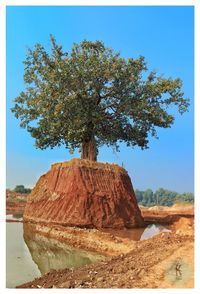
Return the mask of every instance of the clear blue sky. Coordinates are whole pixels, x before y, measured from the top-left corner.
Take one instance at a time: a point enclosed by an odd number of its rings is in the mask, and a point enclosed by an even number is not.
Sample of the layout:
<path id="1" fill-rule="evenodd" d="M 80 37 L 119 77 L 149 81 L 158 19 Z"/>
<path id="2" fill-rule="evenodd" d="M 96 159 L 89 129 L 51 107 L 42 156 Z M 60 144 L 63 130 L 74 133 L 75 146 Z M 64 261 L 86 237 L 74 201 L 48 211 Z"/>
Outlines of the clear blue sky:
<path id="1" fill-rule="evenodd" d="M 193 7 L 157 7 L 153 6 L 129 7 L 53 7 L 9 6 L 7 10 L 7 34 L 6 38 L 7 46 L 7 187 L 12 188 L 18 184 L 23 184 L 32 188 L 39 176 L 48 170 L 51 164 L 55 162 L 67 160 L 73 157 L 79 157 L 78 151 L 72 156 L 64 147 L 52 150 L 48 149 L 43 151 L 35 149 L 33 140 L 27 132 L 19 127 L 19 122 L 10 111 L 14 99 L 24 87 L 23 78 L 23 63 L 28 47 L 32 47 L 37 42 L 41 42 L 48 50 L 50 46 L 49 35 L 53 34 L 66 50 L 69 50 L 74 42 L 79 42 L 84 39 L 93 40 L 100 39 L 108 46 L 120 52 L 122 56 L 137 58 L 140 54 L 146 57 L 149 69 L 157 71 L 167 77 L 180 77 L 183 81 L 185 96 L 191 99 L 190 111 L 182 116 L 177 114 L 175 122 L 171 129 L 162 129 L 158 130 L 159 140 L 150 139 L 150 149 L 143 151 L 138 148 L 134 149 L 128 148 L 122 144 L 120 153 L 113 153 L 112 148 L 104 147 L 100 149 L 98 161 L 107 162 L 115 162 L 121 165 L 122 161 L 131 176 L 134 188 L 143 189 L 151 188 L 155 190 L 160 187 L 180 192 L 193 192 L 194 186 L 194 154 L 193 150 L 194 146 L 193 112 L 194 96 L 194 30 L 193 26 L 194 16 Z"/>

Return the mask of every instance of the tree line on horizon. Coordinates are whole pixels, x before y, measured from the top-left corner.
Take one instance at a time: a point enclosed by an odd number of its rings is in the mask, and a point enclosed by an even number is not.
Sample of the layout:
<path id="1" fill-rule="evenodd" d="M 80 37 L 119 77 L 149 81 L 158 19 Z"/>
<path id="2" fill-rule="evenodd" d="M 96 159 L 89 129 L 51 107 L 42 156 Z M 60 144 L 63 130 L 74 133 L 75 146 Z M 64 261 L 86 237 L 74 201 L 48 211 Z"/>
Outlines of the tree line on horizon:
<path id="1" fill-rule="evenodd" d="M 146 189 L 145 191 L 141 191 L 137 189 L 135 191 L 136 198 L 139 205 L 150 207 L 151 206 L 157 206 L 155 205 L 164 206 L 171 206 L 177 203 L 181 203 L 185 204 L 190 203 L 194 203 L 194 194 L 189 192 L 185 193 L 180 193 L 161 188 L 160 188 L 154 192 L 150 189 Z"/>
<path id="2" fill-rule="evenodd" d="M 153 191 L 153 190 L 148 188 L 144 191 L 141 191 L 137 189 L 135 191 L 136 198 L 139 205 L 150 207 L 150 206 L 154 206 L 158 205 L 163 206 L 172 206 L 173 204 L 180 203 L 186 204 L 189 203 L 194 203 L 194 194 L 189 192 L 182 193 L 182 194 L 177 192 L 168 190 L 163 188 L 160 188 L 154 192 Z M 23 185 L 16 185 L 16 187 L 12 190 L 17 193 L 28 194 L 31 192 L 31 188 L 27 188 Z"/>

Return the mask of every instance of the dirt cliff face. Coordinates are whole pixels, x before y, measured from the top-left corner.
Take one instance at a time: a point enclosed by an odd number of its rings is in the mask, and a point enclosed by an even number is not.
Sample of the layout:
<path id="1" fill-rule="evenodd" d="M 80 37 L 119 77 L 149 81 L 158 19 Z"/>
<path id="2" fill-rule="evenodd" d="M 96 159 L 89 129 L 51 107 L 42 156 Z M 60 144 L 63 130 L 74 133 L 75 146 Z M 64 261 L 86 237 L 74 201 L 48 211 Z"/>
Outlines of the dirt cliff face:
<path id="1" fill-rule="evenodd" d="M 28 220 L 58 224 L 70 226 L 106 228 L 104 227 L 118 228 L 143 226 L 143 219 L 137 204 L 131 181 L 125 169 L 113 164 L 105 164 L 84 160 L 74 159 L 67 162 L 54 164 L 46 174 L 41 176 L 28 198 L 24 214 L 24 219 Z"/>

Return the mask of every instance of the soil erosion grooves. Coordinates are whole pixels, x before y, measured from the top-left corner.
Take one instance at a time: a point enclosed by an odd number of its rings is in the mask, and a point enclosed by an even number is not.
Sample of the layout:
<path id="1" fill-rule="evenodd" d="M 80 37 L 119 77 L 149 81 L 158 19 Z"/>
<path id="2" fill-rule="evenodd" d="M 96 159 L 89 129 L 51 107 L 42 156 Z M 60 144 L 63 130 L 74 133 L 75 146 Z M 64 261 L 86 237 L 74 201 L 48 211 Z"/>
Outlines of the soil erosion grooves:
<path id="1" fill-rule="evenodd" d="M 53 164 L 48 172 L 40 177 L 34 188 L 28 198 L 24 214 L 24 220 L 48 223 L 71 226 L 75 226 L 93 228 L 129 228 L 143 225 L 143 219 L 137 203 L 130 177 L 125 169 L 115 164 L 99 163 L 81 159 L 73 159 L 70 161 Z"/>

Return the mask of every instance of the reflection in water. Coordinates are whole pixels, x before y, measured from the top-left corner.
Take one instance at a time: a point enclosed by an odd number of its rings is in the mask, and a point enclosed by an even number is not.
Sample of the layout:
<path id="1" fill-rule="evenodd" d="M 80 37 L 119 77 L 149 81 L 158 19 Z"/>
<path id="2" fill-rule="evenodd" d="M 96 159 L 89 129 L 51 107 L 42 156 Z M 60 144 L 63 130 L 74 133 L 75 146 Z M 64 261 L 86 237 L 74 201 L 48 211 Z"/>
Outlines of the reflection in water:
<path id="1" fill-rule="evenodd" d="M 127 229 L 122 230 L 104 229 L 101 231 L 109 233 L 115 236 L 117 236 L 123 238 L 128 238 L 135 241 L 144 240 L 148 239 L 160 233 L 166 232 L 170 232 L 171 231 L 167 229 L 161 225 L 157 224 L 151 224 L 144 228 L 145 227 L 141 228 Z"/>
<path id="2" fill-rule="evenodd" d="M 122 238 L 127 238 L 135 241 L 139 241 L 140 240 L 143 233 L 145 229 L 145 228 L 133 228 L 129 229 L 123 229 L 119 230 L 113 229 L 102 229 L 100 230 L 106 233 L 109 233 L 115 236 Z"/>
<path id="3" fill-rule="evenodd" d="M 65 268 L 78 267 L 86 264 L 93 263 L 100 261 L 105 259 L 105 257 L 98 254 L 82 250 L 76 249 L 72 247 L 67 245 L 67 244 L 54 239 L 45 237 L 34 231 L 34 224 L 24 223 L 24 238 L 25 242 L 28 247 L 31 254 L 33 260 L 37 265 L 41 273 L 44 274 L 48 272 L 53 269 L 61 269 Z"/>
<path id="4" fill-rule="evenodd" d="M 37 266 L 33 261 L 29 251 L 24 241 L 23 236 L 23 224 L 18 222 L 17 223 L 13 222 L 6 223 L 6 288 L 13 288 L 20 284 L 27 282 L 35 278 L 40 276 L 40 272 Z"/>
<path id="5" fill-rule="evenodd" d="M 6 215 L 6 220 L 16 220 L 14 221 L 18 220 L 22 221 L 23 219 L 23 215 L 21 214 L 10 214 Z"/>
<path id="6" fill-rule="evenodd" d="M 150 238 L 158 234 L 166 232 L 170 232 L 172 231 L 167 229 L 161 225 L 157 224 L 151 224 L 153 225 L 148 225 L 146 229 L 144 231 L 140 239 L 141 240 L 145 240 Z"/>
<path id="7" fill-rule="evenodd" d="M 16 219 L 22 219 L 23 218 L 23 214 L 13 214 L 13 218 Z"/>

